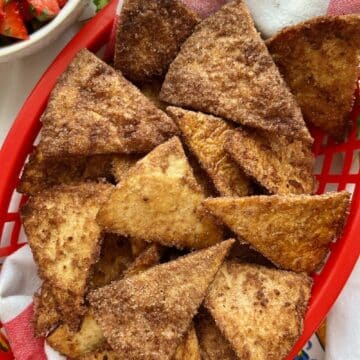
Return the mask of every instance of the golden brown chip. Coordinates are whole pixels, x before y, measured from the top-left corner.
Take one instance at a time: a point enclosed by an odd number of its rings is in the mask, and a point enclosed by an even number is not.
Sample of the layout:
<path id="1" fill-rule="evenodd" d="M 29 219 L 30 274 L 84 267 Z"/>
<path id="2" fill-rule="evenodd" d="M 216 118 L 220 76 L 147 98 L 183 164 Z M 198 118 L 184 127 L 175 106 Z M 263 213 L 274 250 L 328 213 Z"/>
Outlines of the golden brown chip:
<path id="1" fill-rule="evenodd" d="M 91 290 L 108 284 L 112 281 L 118 279 L 123 276 L 130 276 L 143 271 L 159 263 L 160 257 L 160 246 L 153 244 L 149 245 L 147 249 L 129 266 L 129 262 L 133 259 L 129 242 L 125 239 L 120 238 L 113 235 L 107 234 L 102 246 L 102 255 L 99 261 L 95 266 L 95 270 L 91 282 Z M 48 342 L 51 346 L 62 354 L 71 358 L 82 359 L 92 358 L 92 356 L 110 356 L 112 352 L 104 337 L 102 332 L 94 318 L 90 308 L 85 316 L 80 328 L 77 332 L 73 331 L 65 324 L 58 327 L 48 338 Z M 115 355 L 111 355 L 115 358 Z"/>
<path id="2" fill-rule="evenodd" d="M 301 139 L 311 143 L 312 139 L 304 123 L 301 112 L 294 98 L 287 87 L 254 25 L 247 8 L 242 0 L 234 0 L 225 5 L 216 13 L 203 21 L 183 45 L 177 57 L 170 66 L 161 90 L 160 99 L 171 104 L 216 115 L 248 126 L 262 129 Z"/>
<path id="3" fill-rule="evenodd" d="M 221 333 L 217 326 L 212 317 L 205 309 L 201 309 L 196 319 L 195 323 L 196 331 L 200 345 L 201 357 L 202 360 L 236 360 L 238 359 L 235 353 L 228 342 Z"/>
<path id="4" fill-rule="evenodd" d="M 34 304 L 34 313 L 33 324 L 36 337 L 37 336 L 44 336 L 61 321 L 61 317 L 57 309 L 57 305 L 54 297 L 51 290 L 51 286 L 45 281 L 41 286 L 38 292 L 33 296 Z"/>
<path id="5" fill-rule="evenodd" d="M 181 142 L 175 137 L 165 143 L 160 145 L 137 163 L 129 172 L 127 177 L 119 183 L 109 199 L 99 211 L 97 220 L 107 231 L 115 232 L 121 235 L 142 239 L 151 242 L 156 242 L 169 246 L 193 248 L 201 248 L 209 246 L 222 240 L 222 231 L 211 216 L 202 211 L 201 203 L 205 196 L 196 182 L 183 150 Z"/>
<path id="6" fill-rule="evenodd" d="M 129 82 L 118 72 L 87 50 L 81 50 L 72 61 L 67 69 L 59 79 L 51 94 L 47 108 L 42 117 L 43 127 L 39 148 L 45 158 L 56 158 L 70 156 L 86 156 L 98 154 L 145 152 L 149 151 L 177 132 L 176 127 L 172 120 L 163 112 L 157 108 L 133 85 Z"/>
<path id="7" fill-rule="evenodd" d="M 162 247 L 157 244 L 148 244 L 146 249 L 142 251 L 139 255 L 134 261 L 127 269 L 124 274 L 124 276 L 131 276 L 139 273 L 155 265 L 160 263 L 161 256 L 162 252 Z"/>
<path id="8" fill-rule="evenodd" d="M 76 328 L 84 311 L 84 298 L 91 267 L 97 260 L 99 256 L 101 240 L 101 230 L 95 221 L 96 215 L 101 205 L 108 197 L 112 189 L 111 185 L 89 183 L 80 185 L 62 185 L 43 192 L 30 198 L 26 205 L 20 210 L 26 234 L 36 262 L 38 266 L 40 277 L 51 286 L 51 290 L 63 319 L 72 328 Z"/>
<path id="9" fill-rule="evenodd" d="M 189 331 L 185 336 L 182 343 L 178 347 L 174 356 L 172 360 L 201 360 L 196 334 L 192 325 Z M 76 360 L 117 360 L 124 359 L 124 357 L 118 355 L 111 349 L 109 345 L 105 345 L 103 348 L 98 350 L 94 352 L 88 353 L 80 357 L 76 358 Z"/>
<path id="10" fill-rule="evenodd" d="M 148 360 L 157 359 L 162 360 L 171 359 L 174 355 L 177 347 L 190 325 L 191 321 L 202 301 L 211 282 L 234 240 L 229 240 L 206 249 L 197 251 L 173 261 L 153 267 L 146 271 L 119 281 L 113 282 L 109 285 L 91 292 L 88 296 L 90 303 L 94 310 L 94 315 L 110 345 L 121 359 L 129 359 Z"/>
<path id="11" fill-rule="evenodd" d="M 245 129 L 240 129 L 228 133 L 228 139 L 225 148 L 231 156 L 245 172 L 245 173 L 253 178 L 270 193 L 277 194 L 294 194 L 313 193 L 315 186 L 315 179 L 313 175 L 314 157 L 310 146 L 299 140 L 289 140 L 285 137 L 267 133 L 259 130 Z"/>
<path id="12" fill-rule="evenodd" d="M 35 148 L 24 168 L 17 190 L 18 192 L 33 195 L 41 191 L 52 187 L 56 185 L 65 184 L 65 185 L 72 184 L 81 183 L 85 181 L 102 181 L 111 178 L 111 167 L 112 155 L 96 155 L 88 157 L 72 157 L 60 159 L 45 160 L 38 148 Z"/>
<path id="13" fill-rule="evenodd" d="M 35 148 L 24 168 L 17 190 L 18 192 L 33 195 L 38 192 L 59 184 L 70 184 L 80 180 L 85 168 L 86 159 L 84 158 L 78 159 L 78 158 L 49 161 L 45 161 L 41 153 L 38 148 Z"/>
<path id="14" fill-rule="evenodd" d="M 316 18 L 282 30 L 267 42 L 268 48 L 301 108 L 304 118 L 337 138 L 342 137 L 348 121 L 348 117 L 353 105 L 356 82 L 360 74 L 359 64 L 360 60 L 360 15 L 344 15 L 342 16 L 330 16 Z"/>
<path id="15" fill-rule="evenodd" d="M 234 262 L 226 261 L 220 269 L 214 281 L 210 287 L 209 292 L 205 300 L 205 306 L 210 312 L 218 326 L 235 351 L 239 359 L 260 360 L 275 360 L 284 359 L 301 334 L 303 327 L 303 319 L 306 311 L 312 284 L 312 279 L 303 274 L 299 274 L 275 269 L 269 269 L 258 265 L 242 264 Z"/>
<path id="16" fill-rule="evenodd" d="M 122 154 L 120 155 L 115 155 L 113 156 L 112 165 L 112 174 L 117 182 L 121 181 L 126 177 L 128 172 L 133 165 L 143 156 L 139 155 L 130 155 Z"/>
<path id="17" fill-rule="evenodd" d="M 233 125 L 219 118 L 209 115 L 201 114 L 203 113 L 189 111 L 174 107 L 168 107 L 167 112 L 172 116 L 179 127 L 186 143 L 199 160 L 200 164 L 209 175 L 219 193 L 224 196 L 247 196 L 251 191 L 251 184 L 249 179 L 225 151 L 224 147 L 227 139 L 226 135 L 229 131 L 234 129 Z"/>
<path id="18" fill-rule="evenodd" d="M 182 341 L 176 350 L 175 354 L 172 359 L 173 360 L 201 360 L 199 345 L 197 337 L 194 326 L 192 323 L 189 330 L 185 335 Z"/>
<path id="19" fill-rule="evenodd" d="M 85 315 L 79 331 L 73 331 L 65 324 L 59 327 L 51 334 L 47 338 L 48 344 L 62 354 L 73 359 L 97 349 L 107 342 L 100 328 L 90 312 Z"/>
<path id="20" fill-rule="evenodd" d="M 90 280 L 90 287 L 93 289 L 106 285 L 122 276 L 124 272 L 134 260 L 129 240 L 113 234 L 106 234 L 106 235 L 102 243 L 100 258 L 98 262 L 94 265 L 94 270 Z"/>
<path id="21" fill-rule="evenodd" d="M 274 263 L 285 269 L 301 272 L 306 272 L 310 273 L 316 270 L 321 266 L 328 251 L 329 243 L 341 235 L 347 215 L 350 198 L 349 192 L 344 191 L 336 193 L 329 193 L 321 195 L 263 196 L 257 196 L 242 198 L 220 198 L 208 199 L 204 202 L 206 207 L 236 233 Z"/>
<path id="22" fill-rule="evenodd" d="M 117 28 L 114 63 L 115 68 L 120 69 L 124 76 L 133 81 L 138 82 L 148 81 L 155 77 L 160 77 L 165 75 L 169 65 L 178 53 L 181 45 L 184 41 L 192 32 L 195 26 L 199 21 L 195 13 L 183 5 L 182 1 L 174 0 L 159 0 L 155 1 L 141 0 L 125 0 L 120 15 Z"/>

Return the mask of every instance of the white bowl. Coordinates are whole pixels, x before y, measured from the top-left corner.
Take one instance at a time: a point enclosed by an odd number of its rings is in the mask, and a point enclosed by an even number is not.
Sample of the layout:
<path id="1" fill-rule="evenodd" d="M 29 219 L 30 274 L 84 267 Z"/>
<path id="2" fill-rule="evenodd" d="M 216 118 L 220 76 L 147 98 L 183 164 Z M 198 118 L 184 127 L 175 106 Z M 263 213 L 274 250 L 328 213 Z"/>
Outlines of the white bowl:
<path id="1" fill-rule="evenodd" d="M 60 34 L 80 16 L 86 4 L 87 0 L 69 0 L 60 11 L 57 16 L 41 28 L 37 30 L 29 36 L 29 39 L 20 41 L 10 45 L 0 46 L 0 62 L 4 62 L 17 59 L 35 52 L 47 45 L 57 38 Z"/>

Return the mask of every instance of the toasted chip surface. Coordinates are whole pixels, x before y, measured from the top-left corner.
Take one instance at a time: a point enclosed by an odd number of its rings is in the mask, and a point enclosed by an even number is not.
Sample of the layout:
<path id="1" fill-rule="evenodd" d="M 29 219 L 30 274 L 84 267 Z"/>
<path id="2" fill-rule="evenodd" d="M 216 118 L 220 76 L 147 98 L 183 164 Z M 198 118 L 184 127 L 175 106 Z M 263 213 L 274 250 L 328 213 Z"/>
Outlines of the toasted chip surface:
<path id="1" fill-rule="evenodd" d="M 226 135 L 229 131 L 234 129 L 234 126 L 222 119 L 217 117 L 174 107 L 168 107 L 167 112 L 172 116 L 179 127 L 186 143 L 194 154 L 195 154 L 204 170 L 207 171 L 219 193 L 224 196 L 247 196 L 251 191 L 251 183 L 249 179 L 224 149 L 227 138 Z"/>
<path id="2" fill-rule="evenodd" d="M 220 269 L 214 281 L 210 287 L 208 295 L 205 301 L 205 306 L 210 312 L 221 331 L 234 349 L 239 359 L 260 360 L 277 360 L 284 359 L 301 334 L 303 327 L 303 320 L 310 295 L 312 280 L 304 274 L 300 274 L 262 267 L 258 265 L 242 264 L 234 262 L 226 261 Z"/>
<path id="3" fill-rule="evenodd" d="M 88 181 L 96 181 L 100 182 L 111 179 L 112 174 L 112 159 L 116 157 L 120 157 L 120 155 L 95 155 L 87 157 L 71 157 L 59 159 L 45 159 L 37 147 L 35 148 L 24 168 L 17 191 L 30 195 L 34 195 L 43 190 L 48 189 L 56 185 L 65 185 L 76 184 Z M 122 155 L 125 157 L 131 155 Z"/>
<path id="4" fill-rule="evenodd" d="M 17 190 L 21 193 L 33 195 L 38 192 L 59 184 L 70 184 L 80 180 L 84 171 L 86 164 L 86 158 L 76 159 L 66 159 L 55 161 L 45 161 L 41 153 L 37 147 L 30 156 L 28 161 L 25 165 Z"/>
<path id="5" fill-rule="evenodd" d="M 117 183 L 121 181 L 127 176 L 128 172 L 130 169 L 141 157 L 140 155 L 130 155 L 122 154 L 120 155 L 116 155 L 113 157 L 112 164 L 112 173 Z"/>
<path id="6" fill-rule="evenodd" d="M 313 193 L 315 186 L 315 179 L 313 175 L 314 157 L 310 146 L 299 140 L 290 140 L 282 136 L 273 135 L 259 130 L 243 129 L 239 129 L 228 133 L 228 139 L 225 148 L 231 156 L 239 165 L 243 169 L 245 173 L 253 178 L 269 192 L 275 194 L 294 194 Z"/>
<path id="7" fill-rule="evenodd" d="M 65 324 L 59 327 L 47 337 L 47 341 L 50 346 L 62 354 L 67 356 L 73 359 L 99 348 L 101 346 L 107 342 L 100 328 L 94 319 L 91 313 L 85 315 L 79 331 L 73 331 Z"/>
<path id="8" fill-rule="evenodd" d="M 198 341 L 194 326 L 192 323 L 189 330 L 176 350 L 175 355 L 174 355 L 172 360 L 201 360 L 200 350 Z"/>
<path id="9" fill-rule="evenodd" d="M 339 139 L 343 134 L 355 99 L 354 94 L 357 79 L 360 74 L 359 68 L 360 56 L 360 15 L 343 15 L 341 16 L 327 16 L 316 18 L 282 30 L 267 42 L 268 48 L 302 110 L 305 120 L 312 122 L 323 130 Z"/>
<path id="10" fill-rule="evenodd" d="M 162 77 L 166 72 L 169 65 L 178 53 L 181 45 L 184 41 L 191 33 L 199 20 L 196 15 L 180 1 L 176 0 L 159 0 L 155 1 L 141 0 L 125 0 L 119 18 L 117 29 L 114 64 L 115 68 L 120 69 L 124 75 L 129 79 L 136 82 L 141 82 L 150 80 L 155 77 Z"/>
<path id="11" fill-rule="evenodd" d="M 81 50 L 72 61 L 67 69 L 59 79 L 51 94 L 47 108 L 42 117 L 43 126 L 42 131 L 42 136 L 39 147 L 45 158 L 55 158 L 74 155 L 86 155 L 117 153 L 147 152 L 173 135 L 176 131 L 176 126 L 166 114 L 157 108 L 138 89 L 112 68 L 87 50 Z"/>
<path id="12" fill-rule="evenodd" d="M 22 219 L 31 249 L 38 267 L 40 277 L 50 285 L 63 320 L 71 326 L 76 327 L 80 319 L 79 315 L 83 313 L 83 302 L 91 267 L 97 260 L 100 252 L 101 230 L 95 220 L 98 209 L 111 193 L 112 185 L 88 183 L 80 185 L 65 185 L 59 186 L 32 197 L 29 200 L 21 210 Z"/>
<path id="13" fill-rule="evenodd" d="M 37 336 L 44 336 L 55 326 L 61 321 L 61 317 L 57 309 L 57 305 L 54 297 L 51 290 L 51 286 L 45 281 L 42 285 L 38 292 L 33 296 L 34 304 L 34 313 L 33 324 L 36 337 Z"/>
<path id="14" fill-rule="evenodd" d="M 196 319 L 195 325 L 198 338 L 200 346 L 202 360 L 234 360 L 238 359 L 235 353 L 231 347 L 229 343 L 224 337 L 218 328 L 212 317 L 205 309 L 201 309 Z"/>
<path id="15" fill-rule="evenodd" d="M 256 30 L 247 8 L 242 0 L 235 0 L 226 4 L 217 12 L 202 22 L 183 45 L 177 57 L 170 66 L 161 90 L 159 98 L 171 104 L 209 113 L 246 125 L 302 139 L 308 142 L 312 141 L 308 131 L 305 126 L 300 109 L 281 76 L 260 36 Z"/>
<path id="16" fill-rule="evenodd" d="M 235 232 L 275 264 L 285 269 L 301 272 L 306 272 L 310 273 L 318 269 L 327 254 L 329 243 L 340 236 L 344 226 L 349 206 L 350 194 L 345 191 L 334 193 L 329 193 L 321 195 L 263 196 L 256 196 L 244 198 L 225 198 L 209 199 L 205 201 L 205 206 Z"/>
<path id="17" fill-rule="evenodd" d="M 114 282 L 109 285 L 91 292 L 88 296 L 91 305 L 94 309 L 95 317 L 103 331 L 110 345 L 121 359 L 135 358 L 141 360 L 161 359 L 162 360 L 171 359 L 180 343 L 205 295 L 208 287 L 232 244 L 234 240 L 228 240 L 207 249 L 197 251 L 173 261 L 153 267 L 142 273 Z"/>
<path id="18" fill-rule="evenodd" d="M 101 258 L 95 265 L 95 269 L 90 284 L 91 289 L 95 289 L 101 286 L 108 285 L 111 281 L 139 273 L 159 263 L 160 259 L 160 246 L 155 244 L 150 244 L 146 250 L 141 254 L 129 265 L 133 258 L 130 246 L 129 241 L 111 234 L 107 234 L 103 242 L 101 252 Z M 94 319 L 91 307 L 85 316 L 80 328 L 78 331 L 72 331 L 66 324 L 60 326 L 48 337 L 47 341 L 51 346 L 62 354 L 71 358 L 82 359 L 104 356 L 112 356 L 116 358 L 106 340 L 98 324 Z"/>
<path id="19" fill-rule="evenodd" d="M 152 242 L 158 242 L 164 245 L 191 248 L 202 248 L 218 242 L 222 239 L 222 231 L 211 216 L 202 211 L 201 203 L 205 196 L 196 182 L 183 150 L 179 139 L 175 137 L 160 145 L 132 167 L 125 179 L 119 183 L 109 199 L 100 210 L 97 219 L 106 230 L 123 235 L 146 240 Z"/>

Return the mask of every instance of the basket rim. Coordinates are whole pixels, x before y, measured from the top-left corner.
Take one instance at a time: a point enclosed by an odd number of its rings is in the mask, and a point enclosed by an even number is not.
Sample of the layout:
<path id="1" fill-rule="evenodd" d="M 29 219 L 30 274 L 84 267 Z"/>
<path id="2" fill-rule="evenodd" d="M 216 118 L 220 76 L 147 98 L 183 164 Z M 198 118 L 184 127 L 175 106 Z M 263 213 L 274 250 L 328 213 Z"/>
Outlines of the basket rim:
<path id="1" fill-rule="evenodd" d="M 108 41 L 108 37 L 112 29 L 117 4 L 117 0 L 111 0 L 111 2 L 81 29 L 77 34 L 59 54 L 43 75 L 21 108 L 6 138 L 0 151 L 1 174 L 0 179 L 0 235 L 4 224 L 7 220 L 8 208 L 14 188 L 14 183 L 18 181 L 18 177 L 26 158 L 32 147 L 33 142 L 40 128 L 39 119 L 46 105 L 48 97 L 57 79 L 64 71 L 76 53 L 83 48 L 87 48 L 95 53 Z M 350 275 L 359 257 L 360 251 L 360 241 L 356 240 L 360 232 L 360 174 L 356 182 L 356 186 L 352 198 L 350 213 L 342 238 L 338 240 L 336 247 L 336 254 L 332 252 L 320 275 L 314 275 L 315 282 L 309 307 L 305 317 L 303 333 L 286 359 L 291 360 L 295 357 L 311 336 L 316 331 L 336 300 Z M 0 250 L 0 255 L 4 255 Z"/>

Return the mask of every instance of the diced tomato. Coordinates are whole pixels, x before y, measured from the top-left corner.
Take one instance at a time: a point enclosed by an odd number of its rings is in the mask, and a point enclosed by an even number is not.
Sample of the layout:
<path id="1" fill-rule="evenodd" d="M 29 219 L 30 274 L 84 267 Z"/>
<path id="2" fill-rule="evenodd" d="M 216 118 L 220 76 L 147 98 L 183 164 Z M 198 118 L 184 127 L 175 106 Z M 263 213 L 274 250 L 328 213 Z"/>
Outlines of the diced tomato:
<path id="1" fill-rule="evenodd" d="M 67 0 L 58 0 L 59 7 L 62 8 L 64 7 L 67 2 Z"/>
<path id="2" fill-rule="evenodd" d="M 38 20 L 43 22 L 51 20 L 53 18 L 59 13 L 60 9 L 59 5 L 57 0 L 27 0 L 29 4 L 31 13 L 35 16 Z"/>
<path id="3" fill-rule="evenodd" d="M 34 17 L 31 12 L 30 10 L 30 6 L 27 0 L 18 0 L 19 4 L 22 16 L 22 17 L 26 23 L 30 22 Z"/>
<path id="4" fill-rule="evenodd" d="M 19 6 L 17 2 L 13 1 L 3 6 L 3 10 L 5 15 L 3 19 L 0 24 L 0 34 L 2 35 L 19 39 L 28 39 L 28 33 L 22 18 Z"/>

